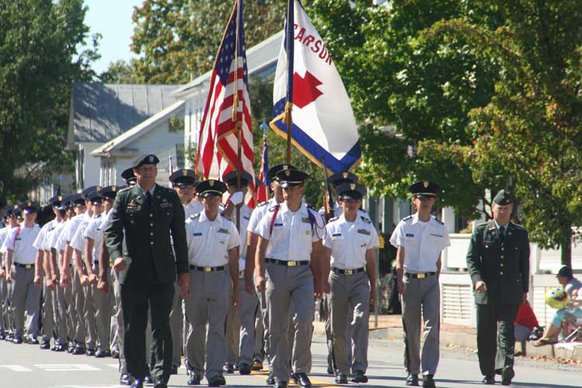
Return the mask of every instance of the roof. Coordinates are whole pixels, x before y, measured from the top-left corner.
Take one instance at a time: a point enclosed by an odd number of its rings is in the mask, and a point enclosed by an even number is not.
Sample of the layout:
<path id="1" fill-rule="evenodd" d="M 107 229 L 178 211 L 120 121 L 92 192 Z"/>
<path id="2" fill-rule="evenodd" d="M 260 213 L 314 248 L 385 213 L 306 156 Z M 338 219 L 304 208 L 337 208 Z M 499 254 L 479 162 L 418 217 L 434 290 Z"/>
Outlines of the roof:
<path id="1" fill-rule="evenodd" d="M 178 101 L 171 95 L 180 85 L 109 84 L 93 82 L 89 83 L 82 83 L 74 82 L 73 86 L 67 147 L 74 148 L 74 143 L 85 142 L 102 143 L 114 138 Z"/>
<path id="2" fill-rule="evenodd" d="M 249 75 L 259 74 L 268 67 L 276 64 L 281 47 L 283 36 L 283 31 L 280 31 L 249 49 L 246 53 L 248 70 Z M 209 81 L 211 74 L 211 70 L 198 77 L 174 91 L 173 96 L 177 98 L 183 98 L 188 96 L 197 92 L 198 88 Z"/>
<path id="3" fill-rule="evenodd" d="M 90 153 L 93 156 L 106 156 L 116 151 L 120 151 L 123 147 L 144 135 L 165 120 L 177 114 L 184 109 L 185 101 L 178 101 L 132 128 L 99 147 Z"/>

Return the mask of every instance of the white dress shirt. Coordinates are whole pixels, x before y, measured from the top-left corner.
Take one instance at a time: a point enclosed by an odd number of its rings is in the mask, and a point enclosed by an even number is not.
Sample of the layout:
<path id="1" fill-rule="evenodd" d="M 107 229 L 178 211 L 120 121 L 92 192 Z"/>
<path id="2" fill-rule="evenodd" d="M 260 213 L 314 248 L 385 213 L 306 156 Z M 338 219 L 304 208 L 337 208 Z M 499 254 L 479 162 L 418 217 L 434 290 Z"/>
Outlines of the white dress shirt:
<path id="1" fill-rule="evenodd" d="M 341 269 L 356 269 L 364 267 L 366 263 L 366 251 L 379 246 L 379 241 L 377 232 L 370 219 L 362 215 L 358 214 L 354 222 L 348 222 L 345 218 L 343 212 L 342 215 L 332 219 L 326 227 L 326 236 L 323 243 L 325 247 L 331 249 L 331 266 Z"/>
<path id="2" fill-rule="evenodd" d="M 213 222 L 207 218 L 205 210 L 197 215 L 192 216 L 187 220 L 185 224 L 188 249 L 189 263 L 191 265 L 202 267 L 210 267 L 223 266 L 228 264 L 228 250 L 240 245 L 240 238 L 235 225 L 224 216 L 219 213 Z"/>

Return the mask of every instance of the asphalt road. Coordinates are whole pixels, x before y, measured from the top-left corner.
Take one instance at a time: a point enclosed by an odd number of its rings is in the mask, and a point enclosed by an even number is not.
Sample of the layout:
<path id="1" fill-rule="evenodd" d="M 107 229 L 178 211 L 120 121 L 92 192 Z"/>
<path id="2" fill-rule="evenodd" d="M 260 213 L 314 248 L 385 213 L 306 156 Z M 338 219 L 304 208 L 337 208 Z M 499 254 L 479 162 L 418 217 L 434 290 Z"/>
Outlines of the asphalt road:
<path id="1" fill-rule="evenodd" d="M 0 388 L 105 388 L 120 387 L 118 383 L 117 360 L 111 358 L 99 359 L 92 357 L 71 355 L 67 353 L 56 353 L 30 345 L 16 345 L 0 340 Z M 582 368 L 549 362 L 525 360 L 520 358 L 516 362 L 516 374 L 513 387 L 550 387 L 561 388 L 582 386 Z M 374 387 L 404 387 L 405 374 L 402 365 L 402 347 L 398 341 L 374 341 L 370 343 L 368 375 L 370 379 L 369 383 L 361 386 Z M 460 350 L 442 349 L 441 360 L 436 378 L 437 386 L 454 388 L 482 386 L 476 355 L 470 352 Z M 315 336 L 312 347 L 313 355 L 313 370 L 310 376 L 314 385 L 322 387 L 334 386 L 333 376 L 326 375 L 326 350 L 322 336 Z M 265 386 L 266 372 L 254 373 L 250 376 L 226 375 L 227 385 L 239 387 Z M 178 375 L 171 378 L 169 387 L 188 387 L 185 368 L 180 368 Z M 206 381 L 202 380 L 205 387 Z"/>

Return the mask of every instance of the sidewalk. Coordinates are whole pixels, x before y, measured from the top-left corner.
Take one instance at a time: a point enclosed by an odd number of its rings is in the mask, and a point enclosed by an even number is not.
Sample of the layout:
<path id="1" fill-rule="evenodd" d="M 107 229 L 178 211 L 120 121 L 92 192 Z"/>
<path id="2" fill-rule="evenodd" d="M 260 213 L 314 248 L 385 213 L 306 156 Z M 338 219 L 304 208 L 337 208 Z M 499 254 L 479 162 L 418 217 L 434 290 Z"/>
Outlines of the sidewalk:
<path id="1" fill-rule="evenodd" d="M 582 343 L 568 344 L 557 344 L 552 346 L 534 347 L 529 341 L 526 345 L 527 358 L 541 359 L 546 358 L 551 359 L 562 360 L 565 362 L 576 363 L 582 365 Z M 468 326 L 441 323 L 440 338 L 441 346 L 446 347 L 455 347 L 472 349 L 476 349 L 476 329 Z M 400 315 L 378 315 L 378 327 L 375 326 L 375 318 L 372 314 L 370 317 L 370 341 L 377 341 L 387 340 L 392 341 L 402 341 L 402 323 Z M 316 334 L 325 334 L 324 326 L 322 322 L 316 322 L 314 326 Z M 516 351 L 520 350 L 520 345 L 516 343 Z"/>

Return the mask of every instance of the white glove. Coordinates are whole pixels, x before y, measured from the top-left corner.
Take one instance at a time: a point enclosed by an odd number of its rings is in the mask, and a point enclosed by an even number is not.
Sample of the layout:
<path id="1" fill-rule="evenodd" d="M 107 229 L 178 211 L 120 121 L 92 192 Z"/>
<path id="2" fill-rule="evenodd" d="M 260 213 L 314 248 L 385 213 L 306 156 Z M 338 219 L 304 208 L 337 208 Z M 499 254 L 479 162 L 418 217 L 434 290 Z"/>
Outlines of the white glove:
<path id="1" fill-rule="evenodd" d="M 229 201 L 230 202 L 235 206 L 236 206 L 242 203 L 244 199 L 244 195 L 243 192 L 239 191 L 234 193 L 230 196 Z"/>

